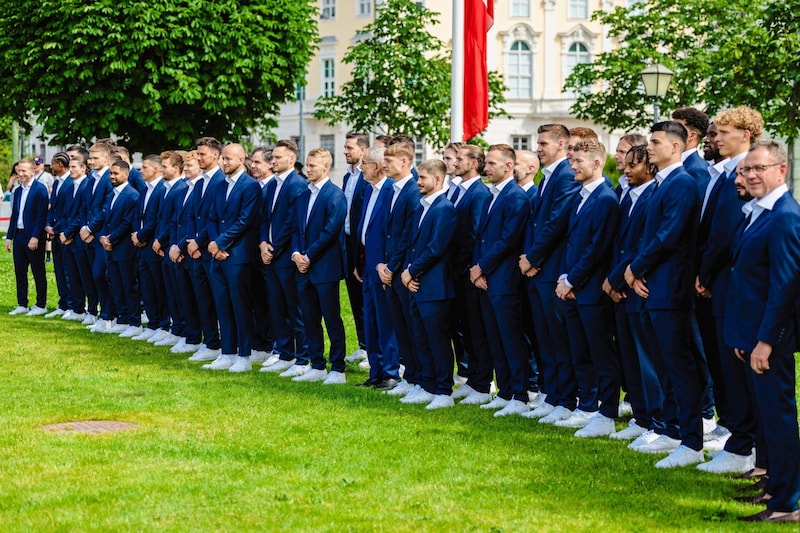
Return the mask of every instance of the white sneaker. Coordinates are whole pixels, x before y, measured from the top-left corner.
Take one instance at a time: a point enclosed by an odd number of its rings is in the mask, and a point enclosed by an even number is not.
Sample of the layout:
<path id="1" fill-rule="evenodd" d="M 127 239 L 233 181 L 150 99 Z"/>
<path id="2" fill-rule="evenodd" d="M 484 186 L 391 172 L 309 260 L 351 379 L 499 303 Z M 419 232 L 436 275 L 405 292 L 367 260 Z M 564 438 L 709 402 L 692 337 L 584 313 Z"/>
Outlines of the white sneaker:
<path id="1" fill-rule="evenodd" d="M 454 400 L 465 398 L 476 391 L 467 384 L 463 384 L 454 391 L 451 396 Z"/>
<path id="2" fill-rule="evenodd" d="M 95 324 L 98 318 L 93 315 L 87 313 L 84 318 L 80 323 L 87 326 L 91 326 Z"/>
<path id="3" fill-rule="evenodd" d="M 531 411 L 527 413 L 523 413 L 522 416 L 526 418 L 541 418 L 549 415 L 555 408 L 554 406 L 548 403 L 544 402 L 537 407 Z"/>
<path id="4" fill-rule="evenodd" d="M 459 402 L 462 405 L 482 405 L 487 403 L 492 400 L 492 396 L 488 393 L 481 393 L 477 391 L 474 391 L 465 398 Z"/>
<path id="5" fill-rule="evenodd" d="M 147 342 L 151 343 L 155 343 L 159 341 L 164 339 L 169 333 L 169 331 L 162 329 L 158 329 L 152 336 L 147 339 Z"/>
<path id="6" fill-rule="evenodd" d="M 367 354 L 366 350 L 359 348 L 349 355 L 345 357 L 345 361 L 349 362 L 354 363 L 367 359 Z"/>
<path id="7" fill-rule="evenodd" d="M 716 422 L 714 418 L 703 418 L 703 434 L 709 434 L 715 430 L 717 426 Z"/>
<path id="8" fill-rule="evenodd" d="M 678 449 L 681 445 L 680 440 L 671 438 L 665 435 L 659 435 L 656 439 L 649 443 L 636 448 L 636 451 L 643 453 L 671 453 Z"/>
<path id="9" fill-rule="evenodd" d="M 384 393 L 391 396 L 404 396 L 408 394 L 412 390 L 414 386 L 405 380 L 402 380 L 393 388 Z"/>
<path id="10" fill-rule="evenodd" d="M 183 338 L 182 341 L 175 345 L 170 348 L 170 353 L 194 353 L 201 349 L 202 345 L 200 344 L 187 344 Z"/>
<path id="11" fill-rule="evenodd" d="M 10 315 L 16 315 L 27 314 L 29 311 L 28 307 L 18 306 L 8 313 Z"/>
<path id="12" fill-rule="evenodd" d="M 493 417 L 502 417 L 512 415 L 520 414 L 526 412 L 530 410 L 529 406 L 525 403 L 519 400 L 512 399 L 507 405 L 498 411 L 494 413 Z"/>
<path id="13" fill-rule="evenodd" d="M 579 409 L 575 409 L 570 417 L 566 419 L 557 421 L 553 424 L 558 427 L 577 428 L 584 428 L 589 422 L 598 412 L 586 412 Z"/>
<path id="14" fill-rule="evenodd" d="M 149 324 L 149 317 L 148 317 L 146 312 L 144 311 L 143 311 L 140 316 L 140 320 L 141 324 Z"/>
<path id="15" fill-rule="evenodd" d="M 306 364 L 301 365 L 299 364 L 294 364 L 278 375 L 281 377 L 289 377 L 291 378 L 299 376 L 310 370 L 310 365 Z"/>
<path id="16" fill-rule="evenodd" d="M 679 446 L 666 457 L 655 464 L 655 468 L 674 468 L 703 462 L 705 458 L 702 450 L 697 451 L 680 444 Z"/>
<path id="17" fill-rule="evenodd" d="M 249 357 L 244 357 L 236 356 L 235 360 L 231 366 L 229 367 L 228 371 L 234 373 L 241 373 L 252 370 L 252 366 Z"/>
<path id="18" fill-rule="evenodd" d="M 619 402 L 618 411 L 618 417 L 632 416 L 633 413 L 631 404 L 627 401 Z"/>
<path id="19" fill-rule="evenodd" d="M 272 365 L 279 361 L 280 359 L 280 354 L 273 352 L 272 351 L 272 355 L 269 356 L 262 364 L 262 368 L 268 366 Z"/>
<path id="20" fill-rule="evenodd" d="M 285 360 L 280 360 L 280 359 L 274 363 L 270 365 L 266 365 L 261 367 L 260 372 L 282 372 L 286 370 L 294 365 L 297 359 Z"/>
<path id="21" fill-rule="evenodd" d="M 440 395 L 435 395 L 433 400 L 424 408 L 427 410 L 433 410 L 452 407 L 454 406 L 454 402 L 451 395 L 439 394 Z"/>
<path id="22" fill-rule="evenodd" d="M 417 395 L 418 394 L 425 391 L 423 390 L 421 386 L 417 385 L 413 385 L 409 384 L 411 387 L 404 396 L 401 400 L 402 401 L 405 399 L 410 399 Z"/>
<path id="23" fill-rule="evenodd" d="M 434 395 L 428 392 L 421 388 L 421 391 L 415 394 L 410 394 L 400 400 L 401 403 L 408 404 L 427 404 L 431 403 L 434 399 Z"/>
<path id="24" fill-rule="evenodd" d="M 631 420 L 631 421 L 627 427 L 619 431 L 616 431 L 610 434 L 609 437 L 616 440 L 628 440 L 635 439 L 647 431 L 647 429 L 641 426 L 637 425 L 635 420 Z"/>
<path id="25" fill-rule="evenodd" d="M 63 316 L 67 311 L 63 310 L 59 308 L 56 308 L 56 309 L 44 315 L 45 318 L 54 318 Z"/>
<path id="26" fill-rule="evenodd" d="M 508 405 L 509 401 L 502 398 L 496 395 L 489 403 L 484 404 L 479 407 L 482 409 L 500 409 L 504 408 Z"/>
<path id="27" fill-rule="evenodd" d="M 574 434 L 575 437 L 584 438 L 593 438 L 607 436 L 611 435 L 615 430 L 614 420 L 598 413 L 590 419 L 588 423 Z"/>
<path id="28" fill-rule="evenodd" d="M 60 318 L 63 320 L 72 320 L 72 317 L 76 314 L 75 312 L 71 310 L 67 310 L 64 314 L 62 314 Z"/>
<path id="29" fill-rule="evenodd" d="M 541 392 L 534 392 L 528 391 L 529 400 L 528 405 L 533 409 L 538 408 L 544 402 L 546 398 L 546 394 Z"/>
<path id="30" fill-rule="evenodd" d="M 122 324 L 118 323 L 110 327 L 107 331 L 108 333 L 119 334 L 123 332 L 128 328 L 128 324 Z"/>
<path id="31" fill-rule="evenodd" d="M 358 368 L 364 370 L 368 370 L 370 369 L 370 365 L 368 359 L 364 359 L 358 363 Z"/>
<path id="32" fill-rule="evenodd" d="M 453 378 L 454 380 L 454 384 L 456 384 L 463 385 L 467 383 L 468 378 L 467 378 L 456 373 Z"/>
<path id="33" fill-rule="evenodd" d="M 703 435 L 704 444 L 703 446 L 704 450 L 715 451 L 723 450 L 725 445 L 731 434 L 729 430 L 723 426 L 718 425 L 713 431 Z"/>
<path id="34" fill-rule="evenodd" d="M 142 333 L 133 337 L 131 337 L 131 340 L 140 341 L 146 340 L 153 336 L 156 332 L 157 331 L 149 328 L 143 328 Z"/>
<path id="35" fill-rule="evenodd" d="M 228 355 L 222 354 L 216 359 L 211 363 L 202 366 L 203 369 L 214 370 L 228 370 L 234 365 L 237 355 Z"/>
<path id="36" fill-rule="evenodd" d="M 330 371 L 322 384 L 325 385 L 331 385 L 346 384 L 346 377 L 344 373 L 335 371 Z"/>
<path id="37" fill-rule="evenodd" d="M 112 323 L 110 321 L 103 319 L 100 319 L 88 330 L 93 333 L 105 333 L 112 327 Z"/>
<path id="38" fill-rule="evenodd" d="M 259 350 L 251 350 L 250 357 L 251 362 L 264 363 L 271 355 L 271 353 L 265 351 Z"/>
<path id="39" fill-rule="evenodd" d="M 136 326 L 130 325 L 122 332 L 118 335 L 122 338 L 131 338 L 137 336 L 141 334 L 143 330 L 142 330 L 141 326 Z"/>
<path id="40" fill-rule="evenodd" d="M 114 320 L 107 320 L 107 327 L 101 332 L 108 334 L 117 334 L 121 331 L 114 331 L 114 329 L 117 325 L 117 323 L 116 319 L 112 319 Z"/>
<path id="41" fill-rule="evenodd" d="M 697 469 L 705 472 L 721 474 L 722 473 L 744 473 L 754 468 L 754 461 L 752 455 L 744 456 L 728 452 L 723 450 L 719 452 L 709 461 L 698 465 Z"/>
<path id="42" fill-rule="evenodd" d="M 188 358 L 189 361 L 210 361 L 215 359 L 221 355 L 221 349 L 210 349 L 203 344 L 193 355 Z"/>
<path id="43" fill-rule="evenodd" d="M 648 429 L 636 438 L 627 446 L 629 449 L 636 450 L 641 446 L 651 443 L 656 440 L 659 436 L 655 431 Z"/>
<path id="44" fill-rule="evenodd" d="M 167 333 L 160 341 L 154 342 L 154 346 L 173 346 L 180 341 L 181 337 L 176 336 L 171 333 Z"/>
<path id="45" fill-rule="evenodd" d="M 539 419 L 539 423 L 549 424 L 553 424 L 558 421 L 567 419 L 571 417 L 573 413 L 573 411 L 569 409 L 562 406 L 557 406 L 547 415 Z"/>
<path id="46" fill-rule="evenodd" d="M 46 314 L 47 312 L 46 308 L 39 307 L 35 305 L 26 313 L 26 316 L 32 317 L 35 316 L 41 316 Z"/>
<path id="47" fill-rule="evenodd" d="M 316 369 L 310 368 L 301 374 L 294 377 L 292 379 L 293 382 L 324 382 L 327 377 L 327 371 L 324 369 Z"/>

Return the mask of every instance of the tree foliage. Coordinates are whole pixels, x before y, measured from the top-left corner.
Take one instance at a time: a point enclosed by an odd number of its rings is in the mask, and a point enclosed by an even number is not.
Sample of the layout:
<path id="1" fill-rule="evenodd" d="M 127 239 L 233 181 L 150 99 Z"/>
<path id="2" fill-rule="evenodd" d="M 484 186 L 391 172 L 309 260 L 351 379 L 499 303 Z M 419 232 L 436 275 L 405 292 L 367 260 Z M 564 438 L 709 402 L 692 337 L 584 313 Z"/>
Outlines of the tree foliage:
<path id="1" fill-rule="evenodd" d="M 800 39 L 796 31 L 800 22 L 800 0 L 777 2 L 766 0 L 686 0 L 677 3 L 671 0 L 643 0 L 625 8 L 619 7 L 609 12 L 595 12 L 595 18 L 608 27 L 610 35 L 621 43 L 617 49 L 597 55 L 593 62 L 577 66 L 565 86 L 580 94 L 571 111 L 580 118 L 593 120 L 614 129 L 629 130 L 640 129 L 649 125 L 652 116 L 649 110 L 652 100 L 645 95 L 639 72 L 650 62 L 657 62 L 673 70 L 675 75 L 661 106 L 667 110 L 689 105 L 704 106 L 709 114 L 733 105 L 747 105 L 762 111 L 770 131 L 794 139 L 800 131 L 797 108 L 800 98 L 797 79 L 800 74 Z"/>
<path id="2" fill-rule="evenodd" d="M 171 146 L 188 146 L 198 135 L 212 135 L 222 138 L 237 137 L 251 130 L 272 126 L 280 104 L 294 97 L 296 83 L 301 82 L 317 44 L 316 2 L 311 0 L 107 0 L 0 0 L 0 49 L 5 59 L 0 65 L 0 115 L 9 115 L 24 125 L 33 116 L 59 144 L 115 134 L 142 151 Z"/>
<path id="3" fill-rule="evenodd" d="M 352 66 L 352 78 L 342 85 L 338 94 L 320 98 L 315 107 L 314 117 L 332 124 L 344 123 L 359 131 L 378 131 L 388 134 L 404 133 L 423 137 L 436 148 L 443 148 L 449 140 L 450 132 L 451 69 L 449 56 L 445 55 L 443 43 L 425 29 L 439 23 L 437 14 L 411 0 L 387 0 L 377 8 L 375 20 L 361 31 L 362 38 L 348 49 L 342 61 Z M 506 88 L 501 76 L 495 72 L 490 72 L 489 79 L 490 100 L 490 116 L 507 116 L 502 109 Z"/>

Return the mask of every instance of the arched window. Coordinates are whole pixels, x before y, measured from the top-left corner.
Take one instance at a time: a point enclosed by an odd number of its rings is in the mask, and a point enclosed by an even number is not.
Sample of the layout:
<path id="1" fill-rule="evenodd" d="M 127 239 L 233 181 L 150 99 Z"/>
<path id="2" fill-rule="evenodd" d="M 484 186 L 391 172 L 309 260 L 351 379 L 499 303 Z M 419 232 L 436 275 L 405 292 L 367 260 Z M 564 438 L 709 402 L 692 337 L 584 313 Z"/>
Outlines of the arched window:
<path id="1" fill-rule="evenodd" d="M 532 90 L 533 82 L 532 70 L 533 64 L 531 47 L 526 42 L 520 41 L 516 41 L 511 45 L 508 55 L 508 59 L 506 81 L 509 88 L 509 99 L 528 99 L 532 98 Z"/>
<path id="2" fill-rule="evenodd" d="M 566 58 L 565 71 L 565 78 L 570 75 L 578 64 L 587 63 L 591 63 L 591 56 L 586 45 L 580 42 L 577 42 L 570 45 Z"/>

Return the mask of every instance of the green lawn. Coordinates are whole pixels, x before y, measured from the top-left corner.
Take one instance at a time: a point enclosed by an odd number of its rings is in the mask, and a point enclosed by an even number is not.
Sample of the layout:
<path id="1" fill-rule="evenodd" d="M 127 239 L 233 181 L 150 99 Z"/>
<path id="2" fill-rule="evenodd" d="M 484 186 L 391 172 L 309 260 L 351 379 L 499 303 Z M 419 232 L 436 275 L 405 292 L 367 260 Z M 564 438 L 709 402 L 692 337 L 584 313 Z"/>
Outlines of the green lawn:
<path id="1" fill-rule="evenodd" d="M 659 471 L 652 466 L 659 458 L 631 452 L 619 441 L 575 439 L 569 431 L 518 417 L 495 419 L 487 411 L 465 406 L 428 413 L 422 406 L 404 406 L 383 394 L 350 386 L 331 387 L 299 383 L 256 372 L 240 375 L 211 372 L 151 344 L 88 333 L 83 326 L 54 319 L 10 317 L 5 314 L 15 305 L 13 271 L 9 253 L 0 260 L 0 531 L 283 531 L 605 531 L 724 530 L 744 529 L 735 518 L 762 509 L 730 501 L 743 482 L 699 472 L 693 468 Z M 91 419 L 129 421 L 140 425 L 136 430 L 100 435 L 47 433 L 37 428 L 44 424 Z M 348 383 L 362 382 L 367 374 L 349 367 Z"/>

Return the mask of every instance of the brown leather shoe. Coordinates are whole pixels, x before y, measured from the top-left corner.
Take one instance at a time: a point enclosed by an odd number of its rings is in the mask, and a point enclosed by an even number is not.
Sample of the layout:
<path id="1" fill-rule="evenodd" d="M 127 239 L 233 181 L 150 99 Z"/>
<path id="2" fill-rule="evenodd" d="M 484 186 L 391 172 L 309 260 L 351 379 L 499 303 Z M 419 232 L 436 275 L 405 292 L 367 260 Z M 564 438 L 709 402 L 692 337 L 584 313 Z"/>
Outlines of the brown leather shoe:
<path id="1" fill-rule="evenodd" d="M 763 491 L 766 486 L 766 479 L 763 478 L 749 485 L 738 488 L 738 492 L 742 494 L 746 494 L 750 493 L 755 490 L 756 491 Z"/>
<path id="2" fill-rule="evenodd" d="M 738 497 L 735 497 L 734 500 L 742 503 L 759 504 L 764 504 L 772 498 L 772 496 L 763 491 L 754 495 Z"/>
<path id="3" fill-rule="evenodd" d="M 800 523 L 800 511 L 786 512 L 780 512 L 768 509 L 765 510 L 753 515 L 738 518 L 738 520 L 746 522 L 761 522 L 784 523 Z"/>
<path id="4" fill-rule="evenodd" d="M 767 473 L 765 469 L 756 467 L 744 473 L 740 474 L 737 478 L 744 479 L 760 478 L 761 477 L 766 476 Z"/>

